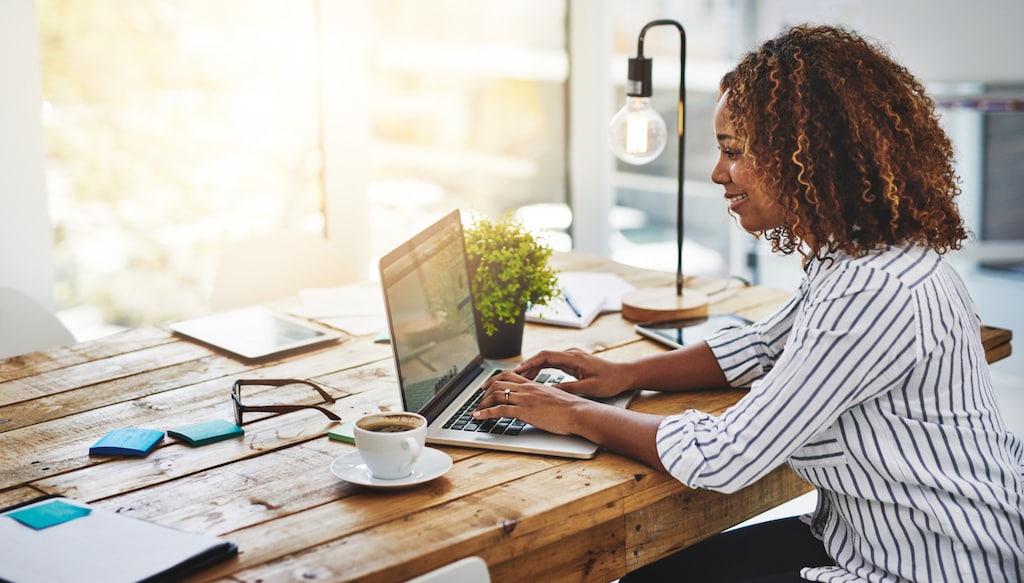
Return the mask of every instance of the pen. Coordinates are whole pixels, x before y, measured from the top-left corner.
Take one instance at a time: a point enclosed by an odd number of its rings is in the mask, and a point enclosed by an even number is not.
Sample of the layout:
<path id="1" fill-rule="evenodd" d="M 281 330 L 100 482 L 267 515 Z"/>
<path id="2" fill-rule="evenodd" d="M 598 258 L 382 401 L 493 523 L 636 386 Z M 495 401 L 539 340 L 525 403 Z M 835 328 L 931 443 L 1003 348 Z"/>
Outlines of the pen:
<path id="1" fill-rule="evenodd" d="M 573 312 L 578 318 L 582 318 L 582 314 L 573 302 L 567 292 L 563 288 L 562 292 L 562 296 L 565 302 L 570 308 Z"/>

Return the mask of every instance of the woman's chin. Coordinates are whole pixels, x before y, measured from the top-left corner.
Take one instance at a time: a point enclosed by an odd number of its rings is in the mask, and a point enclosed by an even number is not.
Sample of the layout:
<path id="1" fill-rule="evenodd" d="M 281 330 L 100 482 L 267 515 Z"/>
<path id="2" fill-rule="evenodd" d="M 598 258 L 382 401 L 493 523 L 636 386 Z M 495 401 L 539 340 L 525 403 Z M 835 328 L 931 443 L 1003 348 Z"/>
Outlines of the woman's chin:
<path id="1" fill-rule="evenodd" d="M 738 222 L 741 228 L 750 233 L 755 234 L 770 230 L 770 227 L 765 227 L 763 222 L 748 218 L 744 218 L 741 214 L 738 219 Z"/>
<path id="2" fill-rule="evenodd" d="M 777 221 L 766 221 L 757 217 L 745 216 L 734 212 L 738 224 L 741 228 L 750 233 L 755 234 L 763 233 L 778 228 L 781 224 Z"/>

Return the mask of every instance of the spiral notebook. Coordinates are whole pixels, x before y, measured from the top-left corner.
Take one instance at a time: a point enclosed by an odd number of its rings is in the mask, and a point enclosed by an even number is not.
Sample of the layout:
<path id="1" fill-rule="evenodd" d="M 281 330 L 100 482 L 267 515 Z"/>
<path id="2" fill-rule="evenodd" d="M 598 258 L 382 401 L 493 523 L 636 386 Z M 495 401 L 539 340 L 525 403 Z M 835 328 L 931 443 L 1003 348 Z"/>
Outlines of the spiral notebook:
<path id="1" fill-rule="evenodd" d="M 636 288 L 616 274 L 608 272 L 560 272 L 558 276 L 560 288 L 560 294 L 545 305 L 532 305 L 526 313 L 526 320 L 533 323 L 576 328 L 586 328 L 601 314 L 622 311 L 622 295 Z"/>

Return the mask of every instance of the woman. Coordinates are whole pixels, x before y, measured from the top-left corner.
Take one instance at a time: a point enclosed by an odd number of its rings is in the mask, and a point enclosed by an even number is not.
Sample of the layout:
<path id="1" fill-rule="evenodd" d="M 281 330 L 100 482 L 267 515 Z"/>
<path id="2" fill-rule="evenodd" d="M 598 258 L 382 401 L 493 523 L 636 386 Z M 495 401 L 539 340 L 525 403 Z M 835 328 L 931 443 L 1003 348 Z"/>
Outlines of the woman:
<path id="1" fill-rule="evenodd" d="M 579 435 L 667 472 L 690 487 L 732 492 L 751 484 L 784 462 L 818 489 L 819 504 L 806 526 L 792 519 L 725 533 L 631 575 L 626 580 L 694 580 L 853 581 L 1020 581 L 1024 576 L 1024 446 L 1006 430 L 997 410 L 979 332 L 980 321 L 964 285 L 942 255 L 967 237 L 953 198 L 959 194 L 950 143 L 921 84 L 879 48 L 843 29 L 807 26 L 794 28 L 750 53 L 723 80 L 713 125 L 721 153 L 711 178 L 723 188 L 728 207 L 743 228 L 772 242 L 774 251 L 803 255 L 806 279 L 782 309 L 753 326 L 726 330 L 703 343 L 629 363 L 613 363 L 579 351 L 542 352 L 491 382 L 477 417 L 515 416 L 551 432 Z M 665 417 L 612 408 L 577 395 L 604 396 L 635 388 L 678 391 L 727 386 L 749 387 L 749 393 L 720 417 L 692 410 Z M 579 378 L 554 389 L 529 381 L 543 367 L 557 367 Z"/>

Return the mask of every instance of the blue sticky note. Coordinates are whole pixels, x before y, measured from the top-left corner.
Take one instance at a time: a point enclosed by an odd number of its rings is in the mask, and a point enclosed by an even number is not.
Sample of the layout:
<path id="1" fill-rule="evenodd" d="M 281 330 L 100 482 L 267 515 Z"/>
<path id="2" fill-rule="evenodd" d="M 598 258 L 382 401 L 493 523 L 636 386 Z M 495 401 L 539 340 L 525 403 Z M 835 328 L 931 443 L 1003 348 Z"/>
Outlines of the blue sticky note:
<path id="1" fill-rule="evenodd" d="M 36 530 L 40 530 L 86 516 L 91 513 L 91 509 L 79 506 L 55 499 L 10 512 L 8 516 Z"/>
<path id="2" fill-rule="evenodd" d="M 242 428 L 224 420 L 212 420 L 179 428 L 168 430 L 169 436 L 186 442 L 193 446 L 199 446 L 229 438 L 243 435 L 244 432 Z"/>
<path id="3" fill-rule="evenodd" d="M 110 431 L 90 447 L 89 455 L 120 455 L 140 457 L 147 455 L 162 439 L 164 435 L 162 431 L 150 429 L 124 428 Z"/>

